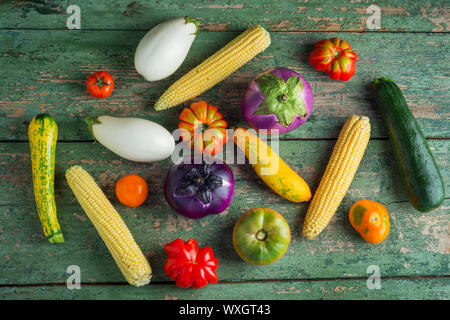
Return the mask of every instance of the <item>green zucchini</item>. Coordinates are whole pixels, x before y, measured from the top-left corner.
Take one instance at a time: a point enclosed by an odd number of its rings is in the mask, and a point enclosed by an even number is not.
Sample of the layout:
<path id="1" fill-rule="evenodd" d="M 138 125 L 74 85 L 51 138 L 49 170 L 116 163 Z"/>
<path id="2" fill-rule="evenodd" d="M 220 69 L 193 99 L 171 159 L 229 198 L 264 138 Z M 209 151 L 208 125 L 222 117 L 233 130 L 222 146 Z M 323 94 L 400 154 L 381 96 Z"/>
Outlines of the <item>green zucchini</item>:
<path id="1" fill-rule="evenodd" d="M 384 78 L 374 79 L 373 84 L 375 101 L 382 115 L 393 150 L 394 157 L 398 165 L 403 182 L 406 187 L 410 201 L 417 211 L 427 212 L 437 208 L 442 204 L 445 194 L 444 183 L 438 167 L 425 138 L 415 118 L 410 110 L 400 89 L 392 80 Z"/>
<path id="2" fill-rule="evenodd" d="M 29 124 L 28 131 L 32 167 L 33 185 L 38 214 L 43 228 L 44 234 L 50 243 L 58 243 L 65 242 L 57 218 L 56 207 L 54 195 L 55 154 L 56 145 L 58 130 L 55 120 L 49 115 L 44 113 L 36 115 Z"/>

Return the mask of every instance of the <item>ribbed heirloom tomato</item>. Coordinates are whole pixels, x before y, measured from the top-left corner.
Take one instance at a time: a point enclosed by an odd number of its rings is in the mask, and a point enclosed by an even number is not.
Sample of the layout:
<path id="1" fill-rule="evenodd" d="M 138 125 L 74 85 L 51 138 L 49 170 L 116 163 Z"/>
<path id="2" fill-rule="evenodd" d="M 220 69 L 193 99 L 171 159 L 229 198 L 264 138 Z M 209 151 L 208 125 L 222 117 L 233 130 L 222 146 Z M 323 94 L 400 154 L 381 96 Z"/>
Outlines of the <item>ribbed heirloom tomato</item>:
<path id="1" fill-rule="evenodd" d="M 135 207 L 139 206 L 144 203 L 147 198 L 148 192 L 148 186 L 146 182 L 143 178 L 139 176 L 134 174 L 130 174 L 125 176 L 118 180 L 116 184 L 115 189 L 116 195 L 120 202 L 125 205 L 131 207 Z"/>
<path id="2" fill-rule="evenodd" d="M 390 225 L 388 212 L 382 204 L 369 200 L 359 200 L 350 209 L 349 215 L 350 223 L 361 236 L 365 240 L 370 243 L 376 244 L 382 242 L 388 235 L 390 231 Z"/>
<path id="3" fill-rule="evenodd" d="M 235 225 L 233 233 L 233 244 L 236 251 L 241 258 L 248 263 L 256 265 L 264 265 L 272 263 L 280 259 L 285 253 L 289 245 L 290 239 L 290 229 L 287 223 L 281 214 L 269 208 L 256 208 L 250 210 L 242 215 Z"/>
<path id="4" fill-rule="evenodd" d="M 221 151 L 222 147 L 227 142 L 227 132 L 226 134 L 227 123 L 219 112 L 215 106 L 209 105 L 204 101 L 201 101 L 190 104 L 190 108 L 185 108 L 180 115 L 179 119 L 181 120 L 178 128 L 182 131 L 181 136 L 184 142 L 188 143 L 196 152 L 203 154 L 204 150 L 208 155 L 214 155 Z"/>
<path id="5" fill-rule="evenodd" d="M 355 63 L 358 57 L 355 52 L 351 51 L 351 46 L 344 40 L 340 40 L 339 38 L 323 39 L 316 43 L 312 52 L 310 53 L 309 60 L 315 69 L 326 72 L 333 80 L 339 80 L 346 81 L 353 77 L 355 70 Z"/>
<path id="6" fill-rule="evenodd" d="M 211 247 L 203 247 L 199 249 L 195 239 L 190 239 L 185 242 L 179 238 L 163 246 L 168 256 L 164 265 L 164 271 L 171 279 L 176 281 L 176 286 L 184 288 L 188 288 L 191 286 L 195 289 L 201 288 L 211 283 L 213 284 L 217 283 L 218 279 L 216 272 L 218 265 L 218 260 L 214 255 Z"/>

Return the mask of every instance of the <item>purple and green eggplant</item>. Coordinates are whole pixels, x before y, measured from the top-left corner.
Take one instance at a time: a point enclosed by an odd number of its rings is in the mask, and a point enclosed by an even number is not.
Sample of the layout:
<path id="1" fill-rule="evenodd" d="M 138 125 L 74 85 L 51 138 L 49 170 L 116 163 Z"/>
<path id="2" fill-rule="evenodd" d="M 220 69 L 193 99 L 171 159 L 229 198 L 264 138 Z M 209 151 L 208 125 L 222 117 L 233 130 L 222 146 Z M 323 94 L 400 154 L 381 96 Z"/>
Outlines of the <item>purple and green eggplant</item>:
<path id="1" fill-rule="evenodd" d="M 287 68 L 275 68 L 268 70 L 251 81 L 241 103 L 241 108 L 244 119 L 248 122 L 251 127 L 256 130 L 265 129 L 271 134 L 277 133 L 274 129 L 278 129 L 278 134 L 282 134 L 294 130 L 307 121 L 313 109 L 313 93 L 311 87 L 307 81 L 297 73 Z"/>

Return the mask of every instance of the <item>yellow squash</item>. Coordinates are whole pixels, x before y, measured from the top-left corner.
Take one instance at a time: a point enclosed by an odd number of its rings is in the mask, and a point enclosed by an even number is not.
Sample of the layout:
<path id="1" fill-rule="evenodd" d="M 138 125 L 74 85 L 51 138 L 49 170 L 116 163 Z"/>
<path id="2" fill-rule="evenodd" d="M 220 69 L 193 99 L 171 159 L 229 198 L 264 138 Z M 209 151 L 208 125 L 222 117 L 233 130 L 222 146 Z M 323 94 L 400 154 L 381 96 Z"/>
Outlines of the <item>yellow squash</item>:
<path id="1" fill-rule="evenodd" d="M 245 128 L 237 128 L 234 134 L 234 142 L 245 155 L 260 178 L 274 191 L 282 197 L 293 202 L 300 202 L 309 201 L 311 197 L 311 192 L 309 187 L 305 181 L 293 170 L 263 141 L 257 136 L 253 134 Z"/>

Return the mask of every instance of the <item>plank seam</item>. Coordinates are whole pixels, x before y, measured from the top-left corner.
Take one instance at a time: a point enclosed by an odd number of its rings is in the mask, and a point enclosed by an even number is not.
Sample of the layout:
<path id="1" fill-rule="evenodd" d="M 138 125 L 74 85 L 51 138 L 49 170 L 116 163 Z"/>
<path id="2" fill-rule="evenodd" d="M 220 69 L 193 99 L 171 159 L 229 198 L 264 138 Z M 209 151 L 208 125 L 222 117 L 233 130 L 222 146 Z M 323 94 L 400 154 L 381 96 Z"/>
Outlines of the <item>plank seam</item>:
<path id="1" fill-rule="evenodd" d="M 338 137 L 326 137 L 316 138 L 313 137 L 309 138 L 282 138 L 278 141 L 336 141 Z M 96 142 L 95 140 L 85 139 L 81 139 L 79 140 L 58 140 L 57 143 L 92 143 Z M 23 139 L 7 140 L 9 139 L 0 139 L 0 143 L 28 143 L 30 140 Z M 450 137 L 426 137 L 427 140 L 450 140 Z M 383 141 L 388 140 L 388 137 L 371 137 L 370 140 L 377 141 Z"/>
<path id="2" fill-rule="evenodd" d="M 355 33 L 359 34 L 368 33 L 382 33 L 405 34 L 446 34 L 450 33 L 450 31 L 407 31 L 377 30 L 372 31 L 370 30 L 359 30 L 361 31 L 353 30 L 285 30 L 272 30 L 265 28 L 271 33 L 336 33 Z M 89 29 L 71 30 L 64 28 L 53 29 L 33 28 L 0 28 L 0 31 L 6 30 L 11 31 L 68 31 L 72 32 L 87 31 L 112 31 L 116 32 L 120 31 L 133 32 L 148 32 L 150 29 Z M 233 33 L 239 33 L 245 30 L 211 30 L 199 28 L 199 31 L 204 32 L 215 32 L 226 33 L 224 32 Z"/>
<path id="3" fill-rule="evenodd" d="M 368 277 L 352 277 L 348 278 L 322 278 L 300 279 L 268 279 L 246 280 L 236 280 L 218 281 L 218 284 L 231 284 L 254 283 L 264 283 L 287 282 L 316 282 L 339 281 L 366 281 Z M 438 279 L 450 279 L 450 275 L 424 275 L 420 276 L 391 276 L 381 277 L 380 280 L 415 280 Z M 66 283 L 36 283 L 34 284 L 0 284 L 0 288 L 17 287 L 59 287 L 66 286 Z M 129 282 L 107 282 L 87 283 L 81 282 L 80 286 L 129 286 Z M 159 281 L 157 282 L 152 282 L 148 285 L 173 285 L 175 281 Z"/>
<path id="4" fill-rule="evenodd" d="M 0 204 L 0 208 L 3 207 L 20 207 L 35 206 L 32 204 L 28 204 L 24 203 L 20 204 L 15 203 L 13 204 Z M 393 201 L 385 205 L 387 205 L 388 206 L 393 204 L 402 203 L 407 203 L 410 201 L 406 199 L 404 200 L 399 200 Z M 75 202 L 71 203 L 68 203 L 60 205 L 62 207 L 68 207 L 77 206 L 79 205 Z M 444 201 L 450 200 L 450 197 L 446 197 L 445 196 Z"/>

